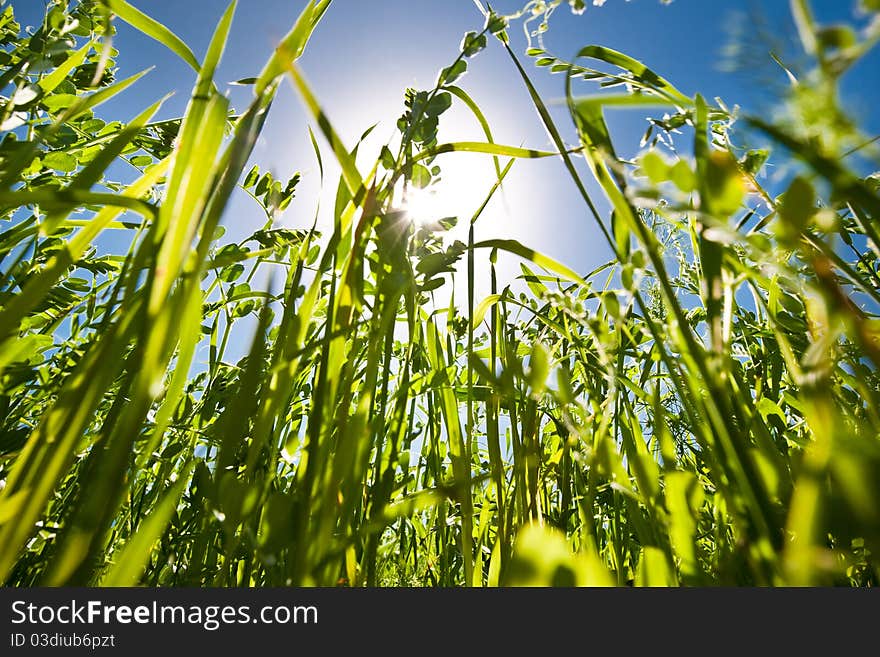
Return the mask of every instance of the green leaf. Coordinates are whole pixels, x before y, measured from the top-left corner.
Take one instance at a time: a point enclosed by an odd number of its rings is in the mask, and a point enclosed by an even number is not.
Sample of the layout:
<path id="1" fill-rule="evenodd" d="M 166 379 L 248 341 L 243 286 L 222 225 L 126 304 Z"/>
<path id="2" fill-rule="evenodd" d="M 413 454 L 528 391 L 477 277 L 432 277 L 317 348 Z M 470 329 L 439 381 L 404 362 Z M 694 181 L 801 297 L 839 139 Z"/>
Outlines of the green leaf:
<path id="1" fill-rule="evenodd" d="M 783 195 L 778 207 L 779 216 L 785 222 L 787 230 L 794 234 L 799 234 L 807 225 L 810 219 L 817 211 L 815 203 L 815 191 L 810 181 L 803 177 L 799 176 L 792 181 L 787 190 Z"/>
<path id="2" fill-rule="evenodd" d="M 498 294 L 493 294 L 488 296 L 475 308 L 472 319 L 474 328 L 475 327 L 482 323 L 488 310 L 493 306 L 499 302 L 502 297 Z"/>
<path id="3" fill-rule="evenodd" d="M 492 35 L 497 36 L 501 35 L 504 36 L 502 33 L 507 29 L 508 23 L 507 18 L 492 12 L 487 19 L 487 29 Z"/>
<path id="4" fill-rule="evenodd" d="M 463 152 L 480 153 L 498 156 L 505 156 L 514 158 L 531 159 L 558 156 L 555 152 L 521 148 L 491 143 L 475 142 L 452 142 L 432 147 L 420 152 L 412 159 L 417 162 L 426 159 L 431 159 L 441 154 L 455 152 Z"/>
<path id="5" fill-rule="evenodd" d="M 295 499 L 290 495 L 274 491 L 269 497 L 263 509 L 260 523 L 259 544 L 261 549 L 271 554 L 278 552 L 295 539 L 294 528 L 294 507 Z"/>
<path id="6" fill-rule="evenodd" d="M 416 187 L 422 189 L 428 186 L 432 179 L 430 171 L 425 167 L 419 164 L 413 164 L 410 180 Z"/>
<path id="7" fill-rule="evenodd" d="M 291 65 L 288 69 L 295 86 L 312 116 L 317 122 L 340 164 L 345 182 L 352 197 L 357 198 L 363 187 L 363 180 L 357 168 L 356 163 L 350 152 L 345 146 L 325 114 L 309 86 L 299 70 L 295 65 Z"/>
<path id="8" fill-rule="evenodd" d="M 685 160 L 679 159 L 669 170 L 670 179 L 676 186 L 679 190 L 687 194 L 694 192 L 698 187 L 696 175 L 691 167 Z"/>
<path id="9" fill-rule="evenodd" d="M 109 100 L 126 89 L 146 74 L 153 69 L 146 69 L 110 86 L 101 89 L 91 94 L 78 98 L 68 106 L 59 107 L 57 111 L 63 108 L 65 110 L 61 115 L 61 120 L 65 122 L 71 121 L 87 113 L 91 110 Z"/>
<path id="10" fill-rule="evenodd" d="M 43 158 L 43 164 L 47 167 L 63 172 L 68 173 L 76 170 L 78 164 L 76 158 L 66 152 L 60 151 L 47 153 Z"/>
<path id="11" fill-rule="evenodd" d="M 680 561 L 681 574 L 686 584 L 698 584 L 702 573 L 698 558 L 697 531 L 699 512 L 704 500 L 704 491 L 694 475 L 688 472 L 668 472 L 664 478 L 666 506 L 669 513 L 670 525 L 669 536 L 674 550 Z M 647 575 L 653 575 L 650 571 Z"/>
<path id="12" fill-rule="evenodd" d="M 77 96 L 73 94 L 56 94 L 46 97 L 41 101 L 51 113 L 58 113 L 61 109 L 66 109 L 74 105 L 78 100 Z"/>
<path id="13" fill-rule="evenodd" d="M 657 74 L 640 61 L 615 50 L 600 46 L 592 45 L 584 48 L 578 53 L 578 58 L 590 58 L 599 60 L 618 67 L 632 74 L 633 78 L 633 84 L 642 89 L 664 98 L 680 107 L 692 107 L 692 100 L 677 89 L 668 81 Z M 645 98 L 641 99 L 637 96 L 631 95 L 632 100 L 626 101 L 621 98 L 620 102 L 626 104 L 636 104 L 649 101 Z"/>
<path id="14" fill-rule="evenodd" d="M 247 175 L 243 183 L 243 188 L 250 188 L 257 184 L 259 178 L 260 170 L 258 165 L 254 165 Z"/>
<path id="15" fill-rule="evenodd" d="M 661 549 L 650 546 L 642 547 L 635 580 L 636 585 L 642 587 L 664 587 L 677 585 L 675 574 L 665 554 Z"/>
<path id="16" fill-rule="evenodd" d="M 331 0 L 310 0 L 298 18 L 291 30 L 280 42 L 255 83 L 255 93 L 258 97 L 275 79 L 289 69 L 292 64 L 301 56 L 315 28 L 330 5 Z"/>
<path id="17" fill-rule="evenodd" d="M 463 54 L 467 57 L 472 57 L 484 49 L 487 45 L 487 39 L 485 34 L 479 34 L 475 32 L 470 32 L 465 35 L 460 48 Z"/>
<path id="18" fill-rule="evenodd" d="M 38 334 L 29 334 L 14 341 L 9 348 L 9 352 L 6 356 L 8 362 L 34 362 L 41 359 L 41 353 L 53 345 L 53 339 L 51 336 Z"/>
<path id="19" fill-rule="evenodd" d="M 713 150 L 705 161 L 704 175 L 706 196 L 703 200 L 704 204 L 704 211 L 721 218 L 733 215 L 740 209 L 745 195 L 745 188 L 739 166 L 735 158 L 726 151 Z"/>
<path id="20" fill-rule="evenodd" d="M 187 468 L 178 478 L 175 484 L 170 488 L 142 522 L 135 533 L 114 557 L 114 562 L 101 580 L 101 586 L 110 587 L 129 587 L 137 585 L 153 550 L 155 543 L 160 539 L 177 510 L 180 499 L 188 481 L 190 468 Z"/>
<path id="21" fill-rule="evenodd" d="M 760 414 L 764 422 L 768 422 L 771 416 L 776 416 L 782 421 L 783 425 L 787 424 L 787 419 L 785 414 L 776 402 L 766 397 L 762 397 L 757 404 L 756 408 Z"/>
<path id="22" fill-rule="evenodd" d="M 442 92 L 435 95 L 433 99 L 425 106 L 424 111 L 425 116 L 432 117 L 436 117 L 440 115 L 450 108 L 452 104 L 452 97 L 450 93 Z"/>
<path id="23" fill-rule="evenodd" d="M 217 25 L 214 32 L 202 65 L 199 70 L 199 75 L 195 90 L 196 96 L 203 96 L 209 94 L 213 86 L 213 80 L 215 72 L 226 46 L 233 16 L 237 5 L 237 0 L 232 0 Z"/>
<path id="24" fill-rule="evenodd" d="M 845 50 L 854 46 L 859 42 L 856 33 L 850 26 L 844 25 L 832 25 L 819 30 L 816 35 L 822 48 L 826 50 Z"/>
<path id="25" fill-rule="evenodd" d="M 192 52 L 186 44 L 166 27 L 123 0 L 105 0 L 109 8 L 120 18 L 142 33 L 163 45 L 180 58 L 197 72 L 201 71 L 201 66 Z"/>
<path id="26" fill-rule="evenodd" d="M 271 185 L 273 181 L 273 178 L 270 172 L 265 172 L 256 184 L 254 192 L 255 196 L 262 196 L 268 192 Z"/>
<path id="27" fill-rule="evenodd" d="M 41 79 L 38 84 L 46 94 L 50 93 L 77 67 L 83 63 L 88 53 L 94 47 L 94 41 L 90 41 L 81 48 L 72 54 L 63 62 L 50 73 Z"/>
<path id="28" fill-rule="evenodd" d="M 670 166 L 662 155 L 653 150 L 643 155 L 638 162 L 641 170 L 653 184 L 660 184 L 668 180 L 670 176 Z"/>
<path id="29" fill-rule="evenodd" d="M 613 586 L 613 580 L 598 555 L 588 546 L 580 553 L 573 553 L 563 535 L 556 530 L 532 524 L 525 527 L 519 531 L 514 548 L 514 552 L 504 582 L 505 586 L 556 587 L 595 586 Z"/>
<path id="30" fill-rule="evenodd" d="M 544 391 L 550 370 L 550 356 L 546 348 L 539 341 L 535 341 L 532 347 L 529 363 L 529 370 L 527 378 L 528 383 L 534 395 L 539 395 Z"/>
<path id="31" fill-rule="evenodd" d="M 492 239 L 476 243 L 473 248 L 495 248 L 512 253 L 532 262 L 536 265 L 553 272 L 570 281 L 586 286 L 588 285 L 576 272 L 547 256 L 525 246 L 514 240 Z"/>
<path id="32" fill-rule="evenodd" d="M 463 59 L 442 70 L 439 76 L 438 86 L 443 86 L 451 84 L 455 82 L 465 74 L 467 70 L 467 62 Z"/>

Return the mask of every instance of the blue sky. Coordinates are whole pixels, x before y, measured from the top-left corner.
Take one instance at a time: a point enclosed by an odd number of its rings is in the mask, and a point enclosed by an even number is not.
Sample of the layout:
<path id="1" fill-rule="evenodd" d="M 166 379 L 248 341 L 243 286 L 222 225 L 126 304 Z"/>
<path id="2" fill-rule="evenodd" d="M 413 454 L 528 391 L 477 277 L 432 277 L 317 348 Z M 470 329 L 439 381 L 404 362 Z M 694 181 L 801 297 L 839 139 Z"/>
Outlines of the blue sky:
<path id="1" fill-rule="evenodd" d="M 380 124 L 368 146 L 376 149 L 394 134 L 394 123 L 402 110 L 405 87 L 431 88 L 439 70 L 454 60 L 463 33 L 482 26 L 482 18 L 471 0 L 334 0 L 300 64 L 329 116 L 349 145 L 374 122 Z M 589 7 L 582 16 L 574 16 L 564 7 L 555 14 L 545 45 L 558 56 L 570 57 L 586 44 L 599 44 L 618 49 L 641 60 L 689 94 L 697 91 L 756 112 L 767 112 L 774 74 L 784 84 L 781 72 L 769 63 L 761 72 L 723 72 L 718 62 L 736 24 L 749 29 L 758 13 L 786 52 L 799 56 L 786 0 L 676 0 L 669 6 L 655 0 L 608 0 L 604 7 Z M 517 163 L 502 198 L 498 198 L 478 226 L 478 236 L 515 238 L 585 272 L 604 261 L 607 252 L 558 160 Z M 460 83 L 484 109 L 500 142 L 539 148 L 549 147 L 548 138 L 507 56 L 495 42 L 471 62 L 470 72 Z M 283 179 L 300 169 L 305 175 L 299 193 L 283 220 L 290 225 L 305 225 L 313 215 L 317 184 L 317 169 L 306 132 L 308 120 L 292 90 L 287 85 L 276 103 L 254 159 Z M 122 76 L 153 65 L 157 69 L 101 113 L 127 118 L 172 88 L 179 93 L 163 109 L 164 117 L 181 113 L 195 75 L 162 47 L 120 23 L 118 41 Z M 305 0 L 240 0 L 229 47 L 217 78 L 224 83 L 255 75 L 305 4 Z M 226 0 L 130 0 L 176 32 L 201 57 L 216 22 L 226 6 Z M 467 187 L 466 191 L 446 195 L 447 207 L 469 215 L 491 183 L 490 161 L 480 156 L 453 154 L 440 161 L 450 188 Z M 880 121 L 869 112 L 880 100 L 880 59 L 876 53 L 850 74 L 847 86 L 851 106 L 864 118 L 873 135 L 880 129 Z M 260 213 L 248 198 L 236 199 L 225 220 L 231 237 L 240 237 L 260 228 Z M 645 123 L 640 114 L 630 112 L 625 116 L 611 116 L 610 121 L 623 154 L 635 154 Z M 482 133 L 465 112 L 451 111 L 441 125 L 441 140 L 479 139 Z M 857 0 L 812 0 L 817 14 L 824 21 L 852 19 Z M 565 79 L 526 64 L 546 99 L 562 98 Z M 42 0 L 11 0 L 21 23 L 32 23 L 41 16 Z M 500 0 L 493 5 L 500 13 L 516 10 L 525 0 Z M 249 91 L 242 87 L 231 89 L 234 105 L 244 108 Z M 516 52 L 523 53 L 526 40 L 517 26 L 510 31 Z M 568 127 L 560 107 L 559 120 Z"/>

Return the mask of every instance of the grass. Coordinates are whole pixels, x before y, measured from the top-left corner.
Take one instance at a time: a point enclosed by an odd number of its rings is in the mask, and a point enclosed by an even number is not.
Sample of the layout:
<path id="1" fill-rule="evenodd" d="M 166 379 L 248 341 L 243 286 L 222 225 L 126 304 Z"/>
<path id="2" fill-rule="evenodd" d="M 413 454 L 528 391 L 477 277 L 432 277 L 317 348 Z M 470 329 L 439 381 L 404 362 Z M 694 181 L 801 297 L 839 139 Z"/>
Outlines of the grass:
<path id="1" fill-rule="evenodd" d="M 570 62 L 535 47 L 519 57 L 506 39 L 512 18 L 488 13 L 429 91 L 408 90 L 398 139 L 386 146 L 369 172 L 361 171 L 296 64 L 331 2 L 312 0 L 256 78 L 250 105 L 237 115 L 213 79 L 236 11 L 231 4 L 201 61 L 173 32 L 123 0 L 53 3 L 33 37 L 19 30 L 9 6 L 2 13 L 4 107 L 0 199 L 5 221 L 0 238 L 0 580 L 8 585 L 427 585 L 876 585 L 880 576 L 880 379 L 878 185 L 852 162 L 855 153 L 877 166 L 877 149 L 847 116 L 838 94 L 839 79 L 880 37 L 876 24 L 865 33 L 816 25 L 806 0 L 791 1 L 801 39 L 816 67 L 784 99 L 788 117 L 771 123 L 683 93 L 639 61 L 604 47 L 587 46 Z M 541 157 L 559 157 L 614 258 L 583 275 L 511 239 L 474 240 L 473 227 L 515 163 Z M 332 156 L 341 170 L 330 235 L 309 227 L 279 229 L 273 221 L 294 197 L 298 177 L 283 182 L 247 164 L 280 83 L 291 82 L 311 116 L 318 162 Z M 160 102 L 127 122 L 98 120 L 93 110 L 137 81 L 114 79 L 113 21 L 123 21 L 160 42 L 199 73 L 191 100 L 180 120 L 152 121 Z M 444 227 L 417 227 L 401 209 L 401 195 L 436 178 L 438 154 L 474 151 L 494 159 L 497 181 L 469 223 L 469 243 L 443 241 Z M 556 148 L 545 152 L 497 144 L 486 117 L 457 80 L 485 47 L 505 48 Z M 620 159 L 603 115 L 620 107 L 659 111 L 638 160 Z M 224 243 L 221 217 L 233 194 L 247 192 L 265 209 L 267 224 L 241 243 Z M 542 68 L 566 77 L 567 107 L 579 141 L 570 145 L 530 79 Z M 473 112 L 486 141 L 437 143 L 437 125 L 453 102 Z M 761 187 L 768 153 L 739 146 L 743 125 L 780 147 L 773 159 L 795 172 L 780 190 Z M 432 292 L 449 285 L 456 268 L 466 273 L 467 288 L 441 308 Z M 495 266 L 500 251 L 522 260 L 519 281 L 500 281 Z M 109 230 L 129 239 L 125 252 L 99 253 L 94 241 Z M 603 216 L 584 177 L 594 177 L 614 212 Z M 113 181 L 109 167 L 122 161 L 135 174 L 127 184 Z M 247 356 L 232 363 L 229 345 L 247 340 Z M 476 298 L 477 280 L 492 286 L 486 299 Z M 664 148 L 675 132 L 678 152 Z"/>

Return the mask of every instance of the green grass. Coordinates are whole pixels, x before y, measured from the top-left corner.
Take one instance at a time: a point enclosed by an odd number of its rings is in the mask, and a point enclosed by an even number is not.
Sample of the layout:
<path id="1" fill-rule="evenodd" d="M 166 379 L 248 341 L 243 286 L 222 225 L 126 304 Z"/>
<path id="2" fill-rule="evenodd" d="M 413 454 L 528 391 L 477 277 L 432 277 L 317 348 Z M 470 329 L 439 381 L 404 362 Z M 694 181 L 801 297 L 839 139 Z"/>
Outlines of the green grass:
<path id="1" fill-rule="evenodd" d="M 853 164 L 854 153 L 877 166 L 878 151 L 839 104 L 838 81 L 880 36 L 816 25 L 805 0 L 791 1 L 801 39 L 815 66 L 782 100 L 786 117 L 771 123 L 683 93 L 639 61 L 606 48 L 587 45 L 571 63 L 537 48 L 520 57 L 508 44 L 509 18 L 488 14 L 429 91 L 408 90 L 399 135 L 366 173 L 356 163 L 358 147 L 344 144 L 296 63 L 332 2 L 310 2 L 252 84 L 253 100 L 236 115 L 213 78 L 231 28 L 235 4 L 220 18 L 212 43 L 201 60 L 170 30 L 122 0 L 51 4 L 42 27 L 30 38 L 15 23 L 10 6 L 0 16 L 4 47 L 3 83 L 20 89 L 3 103 L 3 124 L 24 126 L 0 144 L 0 253 L 0 581 L 8 585 L 565 585 L 877 585 L 880 544 L 880 291 L 878 182 Z M 583 274 L 511 239 L 474 240 L 474 225 L 513 167 L 541 157 L 558 157 L 614 258 Z M 318 163 L 334 158 L 340 170 L 331 231 L 277 227 L 273 220 L 293 199 L 299 178 L 282 181 L 247 165 L 279 84 L 291 82 L 311 116 Z M 113 21 L 121 20 L 157 40 L 199 73 L 186 113 L 178 120 L 153 122 L 159 103 L 126 122 L 98 120 L 93 110 L 137 81 L 114 79 Z M 469 222 L 469 243 L 443 241 L 444 226 L 419 227 L 398 209 L 407 188 L 428 186 L 439 163 L 463 151 L 493 159 L 497 181 Z M 511 76 L 523 83 L 555 146 L 551 152 L 496 144 L 488 119 L 457 80 L 485 46 L 508 50 Z M 603 116 L 619 108 L 656 113 L 641 157 L 621 160 Z M 266 213 L 267 225 L 240 243 L 224 243 L 221 215 L 235 193 L 249 193 Z M 739 146 L 743 125 L 778 146 L 772 160 L 797 172 L 778 195 L 760 186 L 768 153 Z M 438 123 L 453 103 L 460 103 L 484 129 L 485 142 L 437 143 Z M 565 77 L 571 125 L 557 125 L 531 80 L 547 70 Z M 522 277 L 505 282 L 495 271 L 499 251 L 522 260 Z M 128 238 L 128 250 L 102 254 L 93 244 L 106 230 Z M 435 301 L 456 270 L 466 274 L 447 307 Z M 612 214 L 589 195 L 588 175 L 600 186 Z M 107 170 L 122 161 L 134 175 L 117 183 Z M 51 48 L 53 69 L 31 72 Z M 676 129 L 677 155 L 662 147 Z M 236 362 L 228 355 L 242 343 L 248 354 Z M 579 142 L 564 140 L 573 125 Z"/>

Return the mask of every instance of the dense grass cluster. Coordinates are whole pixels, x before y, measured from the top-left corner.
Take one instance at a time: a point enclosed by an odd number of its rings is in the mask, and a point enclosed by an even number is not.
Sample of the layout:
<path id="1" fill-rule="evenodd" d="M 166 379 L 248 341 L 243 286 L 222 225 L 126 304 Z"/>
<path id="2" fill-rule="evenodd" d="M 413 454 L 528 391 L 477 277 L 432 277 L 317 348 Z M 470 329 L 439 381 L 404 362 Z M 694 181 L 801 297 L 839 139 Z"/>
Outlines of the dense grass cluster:
<path id="1" fill-rule="evenodd" d="M 507 42 L 510 22 L 552 11 L 561 2 L 532 2 L 515 18 L 488 13 L 429 91 L 408 90 L 399 133 L 365 174 L 335 131 L 296 64 L 332 0 L 312 0 L 251 85 L 251 106 L 235 114 L 214 78 L 236 7 L 229 7 L 201 61 L 178 37 L 124 0 L 52 0 L 43 24 L 28 36 L 6 5 L 0 17 L 4 138 L 0 147 L 0 487 L 0 581 L 7 584 L 294 585 L 876 585 L 880 576 L 880 260 L 878 181 L 863 172 L 879 155 L 839 104 L 839 79 L 880 39 L 880 15 L 866 31 L 816 25 L 806 0 L 790 2 L 803 46 L 815 67 L 792 84 L 784 115 L 773 123 L 689 96 L 638 61 L 610 49 L 589 45 L 571 62 L 534 47 L 521 59 Z M 441 153 L 476 152 L 494 160 L 497 193 L 514 161 L 558 157 L 615 257 L 581 274 L 513 240 L 474 241 L 472 215 L 468 243 L 442 239 L 452 220 L 428 227 L 414 224 L 401 206 L 408 189 L 430 186 Z M 291 81 L 314 119 L 316 156 L 335 159 L 341 170 L 331 232 L 277 226 L 299 180 L 279 181 L 248 162 L 279 84 Z M 113 22 L 122 20 L 163 44 L 199 73 L 183 118 L 154 122 L 160 102 L 125 122 L 98 119 L 94 109 L 138 80 L 114 78 Z M 556 148 L 549 152 L 498 145 L 480 108 L 456 82 L 486 46 L 506 50 Z M 617 105 L 657 111 L 638 160 L 619 158 L 603 117 Z M 236 189 L 248 191 L 266 212 L 267 224 L 241 243 L 224 243 L 221 217 Z M 568 144 L 530 79 L 547 71 L 565 76 L 569 112 L 579 140 Z M 437 143 L 438 124 L 453 102 L 470 109 L 485 131 L 485 142 Z M 741 147 L 739 126 L 779 147 L 773 158 L 793 172 L 779 190 L 761 187 L 769 152 Z M 519 281 L 500 281 L 495 266 L 501 252 L 522 259 Z M 591 197 L 584 176 L 594 176 L 612 210 L 606 217 Z M 129 247 L 101 253 L 93 243 L 110 230 Z M 437 302 L 455 270 L 467 275 L 448 305 Z M 247 356 L 233 363 L 229 344 L 247 339 Z M 476 299 L 477 280 L 490 280 L 491 295 Z M 115 183 L 119 163 L 135 176 Z"/>

